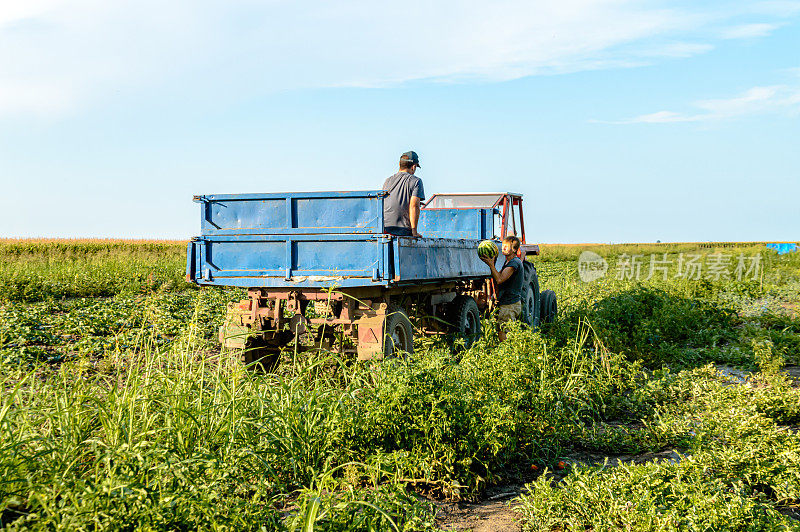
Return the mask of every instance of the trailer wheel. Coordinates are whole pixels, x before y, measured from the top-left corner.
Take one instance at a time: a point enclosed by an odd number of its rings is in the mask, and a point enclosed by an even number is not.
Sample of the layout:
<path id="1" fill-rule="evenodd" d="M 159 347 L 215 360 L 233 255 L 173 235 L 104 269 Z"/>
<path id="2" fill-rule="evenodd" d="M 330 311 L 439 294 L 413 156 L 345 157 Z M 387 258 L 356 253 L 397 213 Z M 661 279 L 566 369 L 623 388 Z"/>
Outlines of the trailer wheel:
<path id="1" fill-rule="evenodd" d="M 398 306 L 390 307 L 386 317 L 385 324 L 384 347 L 383 345 L 384 358 L 391 358 L 402 356 L 401 353 L 413 353 L 413 329 L 407 314 Z"/>
<path id="2" fill-rule="evenodd" d="M 557 300 L 555 292 L 552 290 L 546 290 L 541 293 L 540 303 L 541 307 L 541 322 L 550 323 L 555 320 L 557 313 Z"/>
<path id="3" fill-rule="evenodd" d="M 456 335 L 464 339 L 464 348 L 468 349 L 482 336 L 482 330 L 478 305 L 473 297 L 465 295 L 458 295 L 451 304 L 453 311 L 451 320 L 454 324 L 453 328 Z"/>
<path id="4" fill-rule="evenodd" d="M 280 347 L 277 346 L 275 341 L 270 341 L 258 336 L 254 336 L 247 339 L 246 343 L 241 355 L 242 362 L 249 368 L 259 371 L 270 372 L 274 370 L 278 363 L 280 356 Z"/>

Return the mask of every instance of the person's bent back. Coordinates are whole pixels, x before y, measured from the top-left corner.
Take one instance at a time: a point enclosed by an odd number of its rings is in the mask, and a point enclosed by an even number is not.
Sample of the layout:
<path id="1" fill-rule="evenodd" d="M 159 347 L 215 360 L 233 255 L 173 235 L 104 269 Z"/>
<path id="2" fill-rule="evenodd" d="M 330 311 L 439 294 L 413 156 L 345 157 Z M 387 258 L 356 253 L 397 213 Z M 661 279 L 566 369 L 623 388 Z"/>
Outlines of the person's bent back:
<path id="1" fill-rule="evenodd" d="M 412 150 L 401 155 L 399 166 L 399 171 L 385 180 L 382 188 L 389 193 L 384 199 L 384 229 L 386 233 L 398 236 L 412 236 L 417 237 L 421 236 L 417 230 L 420 215 L 421 203 L 425 198 L 423 184 L 420 178 L 416 177 L 413 173 L 420 167 L 418 155 Z"/>

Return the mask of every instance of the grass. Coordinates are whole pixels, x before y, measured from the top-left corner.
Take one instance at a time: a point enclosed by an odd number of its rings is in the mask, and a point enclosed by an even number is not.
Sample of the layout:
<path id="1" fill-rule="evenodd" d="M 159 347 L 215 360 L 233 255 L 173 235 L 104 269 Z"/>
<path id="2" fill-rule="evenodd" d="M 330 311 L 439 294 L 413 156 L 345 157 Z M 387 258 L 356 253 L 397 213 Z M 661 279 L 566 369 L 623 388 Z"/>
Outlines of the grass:
<path id="1" fill-rule="evenodd" d="M 560 319 L 538 332 L 518 328 L 500 345 L 487 322 L 487 337 L 456 357 L 436 341 L 425 340 L 407 362 L 360 364 L 324 352 L 295 359 L 290 352 L 274 374 L 253 374 L 217 346 L 215 336 L 227 302 L 242 296 L 239 290 L 196 289 L 182 283 L 184 246 L 178 242 L 0 242 L 0 248 L 0 426 L 0 524 L 8 529 L 263 530 L 435 530 L 435 509 L 428 498 L 469 498 L 506 479 L 531 478 L 531 465 L 540 471 L 516 504 L 527 530 L 790 529 L 798 524 L 789 514 L 800 504 L 800 394 L 782 374 L 784 364 L 799 364 L 800 320 L 792 311 L 800 286 L 800 257 L 765 254 L 759 280 L 619 279 L 612 275 L 589 284 L 578 281 L 575 250 L 545 252 L 538 264 L 541 285 L 559 294 Z M 576 456 L 615 456 L 674 449 L 680 460 L 582 466 Z M 644 252 L 713 254 L 715 249 L 650 245 Z M 722 363 L 753 372 L 745 382 L 734 381 L 713 366 Z M 610 264 L 630 247 L 600 248 Z"/>
<path id="2" fill-rule="evenodd" d="M 79 297 L 108 297 L 123 293 L 132 294 L 148 292 L 158 289 L 169 291 L 183 291 L 192 286 L 182 281 L 185 268 L 185 243 L 172 241 L 78 240 L 7 239 L 0 241 L 0 300 L 30 302 Z"/>

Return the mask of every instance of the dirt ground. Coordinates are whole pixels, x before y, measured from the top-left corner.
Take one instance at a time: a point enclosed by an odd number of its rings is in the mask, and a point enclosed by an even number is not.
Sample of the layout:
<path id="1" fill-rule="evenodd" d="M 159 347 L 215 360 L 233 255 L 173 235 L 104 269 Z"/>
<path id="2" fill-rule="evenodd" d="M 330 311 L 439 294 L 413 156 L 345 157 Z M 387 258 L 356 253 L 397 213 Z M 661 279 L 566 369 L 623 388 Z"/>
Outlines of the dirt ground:
<path id="1" fill-rule="evenodd" d="M 520 514 L 513 510 L 514 500 L 525 490 L 525 483 L 534 480 L 533 474 L 530 478 L 517 483 L 511 483 L 495 486 L 487 490 L 482 500 L 475 502 L 448 502 L 434 501 L 438 507 L 438 521 L 440 529 L 447 531 L 495 532 L 520 531 L 521 527 L 519 522 Z M 682 458 L 675 450 L 666 450 L 661 452 L 630 455 L 607 455 L 587 453 L 577 453 L 566 456 L 564 461 L 571 467 L 577 466 L 602 464 L 607 460 L 608 466 L 615 467 L 623 463 L 641 463 L 664 460 L 677 461 Z M 557 479 L 564 475 L 565 473 L 553 473 L 552 476 Z"/>
<path id="2" fill-rule="evenodd" d="M 524 488 L 523 482 L 492 487 L 486 493 L 483 500 L 474 503 L 460 502 L 436 502 L 439 509 L 438 520 L 441 530 L 452 531 L 492 532 L 520 531 L 519 514 L 512 509 L 514 499 L 519 496 Z"/>
<path id="3" fill-rule="evenodd" d="M 794 382 L 794 386 L 800 386 L 800 366 L 788 366 L 784 368 L 784 370 Z"/>
<path id="4" fill-rule="evenodd" d="M 731 384 L 740 384 L 746 381 L 747 376 L 752 372 L 735 368 L 725 365 L 717 365 L 717 370 L 725 376 L 727 377 Z M 783 371 L 791 380 L 794 386 L 800 386 L 800 366 L 790 366 L 784 366 Z"/>

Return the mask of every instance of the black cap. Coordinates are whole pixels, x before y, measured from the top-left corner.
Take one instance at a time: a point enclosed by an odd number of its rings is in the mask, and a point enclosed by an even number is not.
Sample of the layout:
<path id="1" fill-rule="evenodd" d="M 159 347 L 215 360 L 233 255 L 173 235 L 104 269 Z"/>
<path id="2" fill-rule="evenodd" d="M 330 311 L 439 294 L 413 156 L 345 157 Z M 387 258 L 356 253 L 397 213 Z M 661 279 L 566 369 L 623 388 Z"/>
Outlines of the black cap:
<path id="1" fill-rule="evenodd" d="M 413 151 L 409 151 L 402 154 L 401 159 L 402 160 L 410 161 L 414 164 L 421 168 L 421 166 L 419 162 L 419 158 L 417 153 Z"/>

